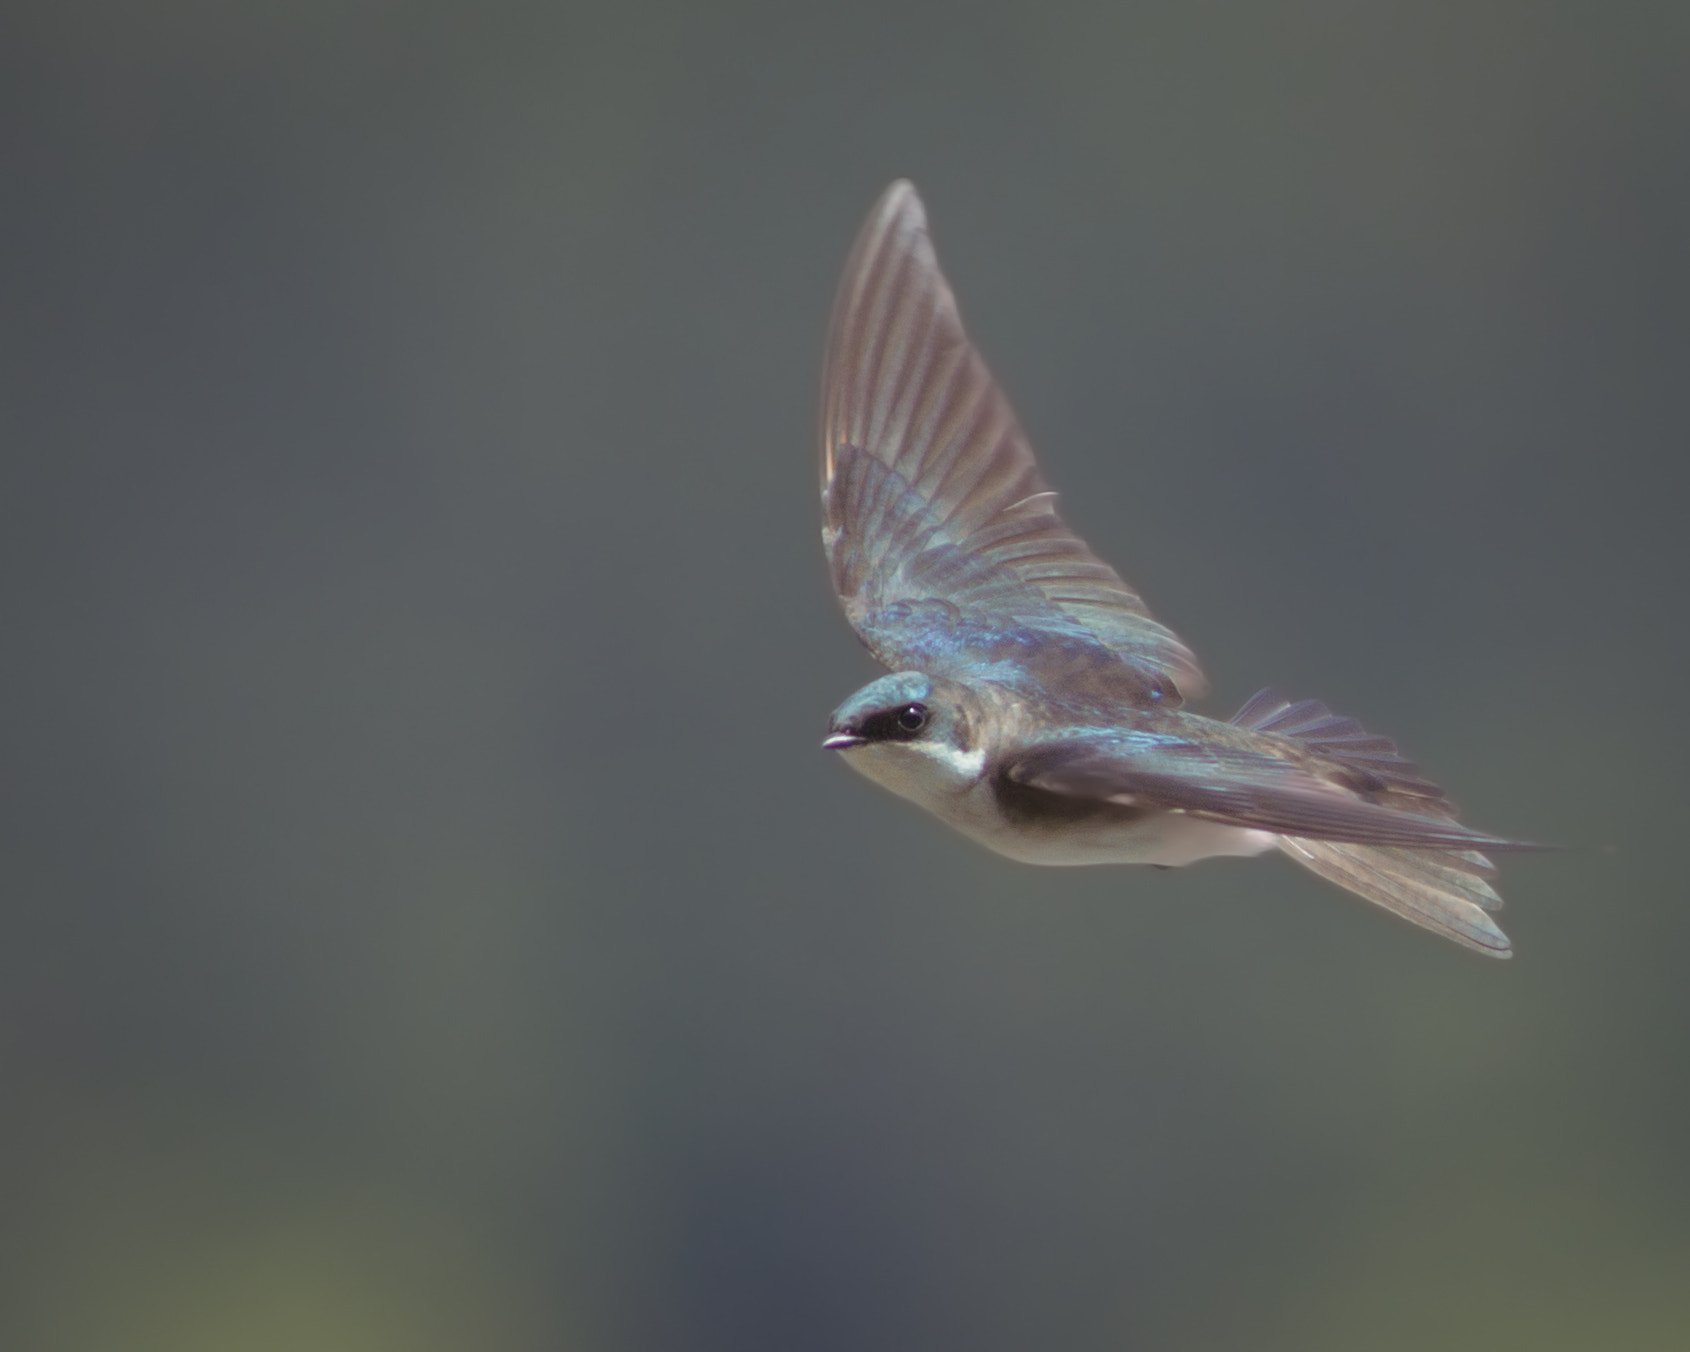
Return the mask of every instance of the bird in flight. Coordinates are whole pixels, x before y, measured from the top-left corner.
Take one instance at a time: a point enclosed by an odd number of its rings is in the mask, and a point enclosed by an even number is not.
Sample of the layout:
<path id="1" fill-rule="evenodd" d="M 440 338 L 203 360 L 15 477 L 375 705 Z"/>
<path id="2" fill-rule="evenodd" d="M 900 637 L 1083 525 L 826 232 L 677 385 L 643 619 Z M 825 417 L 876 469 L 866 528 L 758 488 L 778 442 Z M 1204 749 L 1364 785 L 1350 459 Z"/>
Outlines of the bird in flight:
<path id="1" fill-rule="evenodd" d="M 1288 701 L 1264 690 L 1224 723 L 1184 709 L 1207 685 L 1193 654 L 1172 631 L 1152 618 L 1138 594 L 1065 525 L 1010 405 L 965 332 L 913 185 L 897 181 L 874 206 L 848 257 L 830 324 L 821 409 L 822 534 L 835 588 L 856 634 L 891 673 L 864 687 L 833 712 L 824 744 L 860 772 L 996 852 L 1027 863 L 1184 865 L 1209 856 L 1252 856 L 1276 848 L 1308 869 L 1414 923 L 1492 957 L 1510 957 L 1511 943 L 1490 915 L 1501 906 L 1486 851 L 1535 848 L 1461 826 L 1441 791 L 1382 739 L 1314 701 Z"/>

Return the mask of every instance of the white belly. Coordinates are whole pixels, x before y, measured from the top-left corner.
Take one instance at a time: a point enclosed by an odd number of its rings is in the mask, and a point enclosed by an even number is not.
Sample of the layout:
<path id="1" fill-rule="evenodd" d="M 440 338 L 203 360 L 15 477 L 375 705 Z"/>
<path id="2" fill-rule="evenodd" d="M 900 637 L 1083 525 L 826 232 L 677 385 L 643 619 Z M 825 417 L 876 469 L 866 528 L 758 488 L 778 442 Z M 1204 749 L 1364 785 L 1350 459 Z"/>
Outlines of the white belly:
<path id="1" fill-rule="evenodd" d="M 1278 838 L 1271 832 L 1213 823 L 1178 813 L 1152 813 L 1124 826 L 1079 825 L 1047 830 L 1032 830 L 1000 824 L 976 830 L 958 823 L 960 829 L 996 852 L 1030 864 L 1065 866 L 1108 864 L 1147 864 L 1176 867 L 1214 856 L 1253 856 L 1274 848 Z"/>

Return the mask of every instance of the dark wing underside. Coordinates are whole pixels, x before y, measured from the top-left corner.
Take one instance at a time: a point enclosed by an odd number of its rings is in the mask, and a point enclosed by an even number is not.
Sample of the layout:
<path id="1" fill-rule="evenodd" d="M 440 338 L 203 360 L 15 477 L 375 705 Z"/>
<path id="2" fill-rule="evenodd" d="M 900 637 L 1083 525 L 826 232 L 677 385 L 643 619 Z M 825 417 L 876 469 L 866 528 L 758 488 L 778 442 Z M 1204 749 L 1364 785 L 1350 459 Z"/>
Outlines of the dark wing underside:
<path id="1" fill-rule="evenodd" d="M 1467 829 L 1445 816 L 1424 816 L 1368 801 L 1298 764 L 1243 749 L 1151 733 L 1101 732 L 1028 747 L 1004 771 L 1013 781 L 1064 795 L 1186 813 L 1211 821 L 1319 841 L 1424 849 L 1535 848 Z"/>
<path id="2" fill-rule="evenodd" d="M 1139 596 L 1063 524 L 1014 413 L 966 334 L 929 238 L 923 208 L 912 186 L 900 181 L 879 200 L 851 250 L 835 306 L 824 373 L 821 442 L 824 537 L 835 585 L 851 622 L 875 656 L 890 668 L 985 676 L 1049 693 L 1055 688 L 1168 707 L 1202 692 L 1205 683 L 1193 656 L 1173 633 L 1150 617 Z"/>

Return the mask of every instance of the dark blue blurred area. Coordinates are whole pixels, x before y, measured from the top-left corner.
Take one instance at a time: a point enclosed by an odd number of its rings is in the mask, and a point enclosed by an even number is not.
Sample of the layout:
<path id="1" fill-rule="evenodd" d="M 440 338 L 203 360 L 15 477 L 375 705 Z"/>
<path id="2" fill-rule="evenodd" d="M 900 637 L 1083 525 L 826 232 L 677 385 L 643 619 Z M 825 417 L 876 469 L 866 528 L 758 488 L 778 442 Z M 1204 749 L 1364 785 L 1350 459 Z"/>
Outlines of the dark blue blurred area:
<path id="1" fill-rule="evenodd" d="M 0 668 L 0 1346 L 21 1349 L 1091 1349 L 1675 1349 L 1690 1345 L 1690 1021 L 1683 894 L 1686 450 L 1690 440 L 1690 8 L 1645 4 L 515 5 L 197 4 L 12 6 L 0 23 L 0 601 L 8 656 Z M 1069 519 L 1203 658 L 1223 714 L 1262 684 L 1320 699 L 1400 741 L 1483 828 L 1574 847 L 1504 864 L 1513 963 L 1487 963 L 1393 922 L 1280 862 L 1213 861 L 1184 871 L 1027 869 L 984 854 L 864 783 L 818 748 L 828 710 L 874 673 L 837 610 L 821 564 L 812 442 L 822 334 L 844 250 L 875 194 L 896 175 L 917 181 L 967 318 L 1034 437 Z"/>

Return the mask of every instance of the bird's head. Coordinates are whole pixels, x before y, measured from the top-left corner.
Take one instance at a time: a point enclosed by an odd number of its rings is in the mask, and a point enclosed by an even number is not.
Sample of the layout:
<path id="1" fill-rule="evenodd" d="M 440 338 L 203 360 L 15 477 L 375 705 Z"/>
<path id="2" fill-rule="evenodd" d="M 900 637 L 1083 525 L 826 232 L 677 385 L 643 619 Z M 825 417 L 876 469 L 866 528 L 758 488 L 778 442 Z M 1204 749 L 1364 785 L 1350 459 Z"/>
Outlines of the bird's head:
<path id="1" fill-rule="evenodd" d="M 920 802 L 942 792 L 963 790 L 978 780 L 985 766 L 983 711 L 980 701 L 961 684 L 912 671 L 887 675 L 860 689 L 832 714 L 823 748 L 841 751 L 854 768 L 897 793 Z"/>

